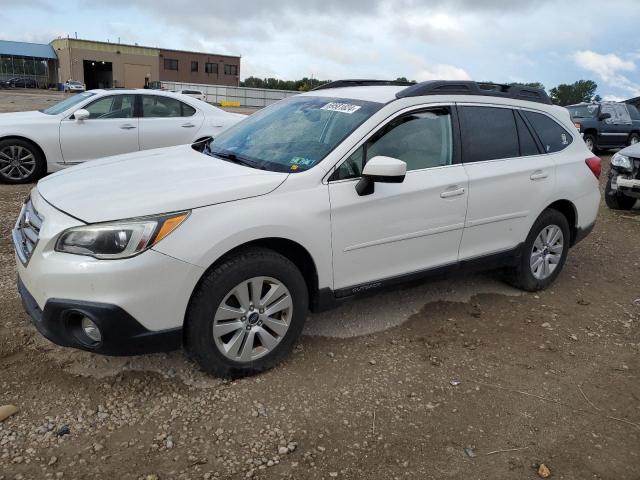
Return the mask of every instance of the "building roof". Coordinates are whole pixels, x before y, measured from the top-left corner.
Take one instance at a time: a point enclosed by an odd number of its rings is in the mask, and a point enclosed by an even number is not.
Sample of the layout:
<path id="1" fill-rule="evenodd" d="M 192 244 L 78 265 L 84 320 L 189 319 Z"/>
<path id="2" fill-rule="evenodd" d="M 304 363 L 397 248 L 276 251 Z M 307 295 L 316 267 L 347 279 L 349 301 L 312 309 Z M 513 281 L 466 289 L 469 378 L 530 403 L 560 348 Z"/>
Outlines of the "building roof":
<path id="1" fill-rule="evenodd" d="M 57 59 L 55 52 L 50 44 L 41 44 L 0 40 L 0 55 L 5 55 L 40 58 L 51 59 Z"/>

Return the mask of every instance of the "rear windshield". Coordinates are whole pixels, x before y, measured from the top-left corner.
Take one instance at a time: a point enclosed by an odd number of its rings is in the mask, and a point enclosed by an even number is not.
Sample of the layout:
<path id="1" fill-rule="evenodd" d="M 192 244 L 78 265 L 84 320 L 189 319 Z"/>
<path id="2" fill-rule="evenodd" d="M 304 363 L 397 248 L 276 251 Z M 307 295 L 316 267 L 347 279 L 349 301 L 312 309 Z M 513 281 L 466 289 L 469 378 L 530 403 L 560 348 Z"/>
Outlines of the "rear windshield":
<path id="1" fill-rule="evenodd" d="M 56 115 L 62 113 L 92 96 L 94 96 L 94 93 L 88 92 L 83 92 L 70 97 L 40 112 L 50 115 Z"/>
<path id="2" fill-rule="evenodd" d="M 598 111 L 598 105 L 577 105 L 575 106 L 568 106 L 567 108 L 572 118 L 595 118 Z"/>

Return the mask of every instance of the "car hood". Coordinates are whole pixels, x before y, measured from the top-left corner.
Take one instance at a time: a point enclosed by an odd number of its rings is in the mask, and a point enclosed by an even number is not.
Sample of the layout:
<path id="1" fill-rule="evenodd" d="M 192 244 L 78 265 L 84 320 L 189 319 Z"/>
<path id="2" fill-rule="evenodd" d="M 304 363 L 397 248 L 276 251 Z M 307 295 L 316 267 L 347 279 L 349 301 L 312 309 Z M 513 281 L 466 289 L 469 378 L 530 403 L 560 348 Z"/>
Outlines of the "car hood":
<path id="1" fill-rule="evenodd" d="M 45 120 L 53 118 L 55 116 L 47 115 L 39 111 L 25 111 L 23 112 L 16 112 L 0 113 L 0 125 L 14 125 L 17 123 L 29 122 L 35 120 Z"/>
<path id="2" fill-rule="evenodd" d="M 640 158 L 640 143 L 637 143 L 637 144 L 629 146 L 617 152 L 623 155 L 635 158 Z"/>
<path id="3" fill-rule="evenodd" d="M 151 215 L 183 210 L 264 195 L 274 190 L 287 178 L 288 174 L 254 169 L 229 162 L 197 152 L 189 145 L 178 146 L 132 153 L 92 161 L 57 172 L 39 181 L 37 186 L 39 194 L 54 207 L 85 222 L 92 223 Z"/>

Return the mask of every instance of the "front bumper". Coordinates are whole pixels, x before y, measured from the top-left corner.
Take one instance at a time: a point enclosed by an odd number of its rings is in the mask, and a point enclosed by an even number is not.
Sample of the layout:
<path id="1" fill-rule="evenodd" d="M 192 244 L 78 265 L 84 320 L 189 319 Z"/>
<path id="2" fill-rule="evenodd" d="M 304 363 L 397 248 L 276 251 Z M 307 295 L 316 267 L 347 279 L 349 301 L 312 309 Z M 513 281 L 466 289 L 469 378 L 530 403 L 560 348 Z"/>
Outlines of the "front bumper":
<path id="1" fill-rule="evenodd" d="M 180 348 L 182 341 L 182 328 L 176 328 L 160 331 L 150 331 L 145 328 L 134 318 L 120 307 L 108 304 L 82 301 L 55 299 L 48 300 L 43 311 L 18 276 L 17 285 L 25 310 L 31 318 L 34 325 L 41 334 L 52 342 L 62 346 L 75 348 L 108 355 L 130 355 L 168 351 Z M 102 338 L 101 342 L 93 342 L 81 332 L 80 323 L 82 316 L 90 318 L 99 328 Z"/>

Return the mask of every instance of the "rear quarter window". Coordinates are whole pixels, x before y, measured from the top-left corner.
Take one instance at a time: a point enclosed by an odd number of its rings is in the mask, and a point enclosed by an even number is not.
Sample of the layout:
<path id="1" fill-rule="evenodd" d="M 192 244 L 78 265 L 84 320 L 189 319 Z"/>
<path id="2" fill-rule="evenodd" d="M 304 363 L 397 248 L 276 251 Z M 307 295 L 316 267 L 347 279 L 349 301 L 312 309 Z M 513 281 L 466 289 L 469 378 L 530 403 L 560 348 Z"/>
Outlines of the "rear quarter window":
<path id="1" fill-rule="evenodd" d="M 543 146 L 545 153 L 555 153 L 563 150 L 571 144 L 573 139 L 570 133 L 554 120 L 546 115 L 539 113 L 528 111 L 521 111 L 529 122 L 537 134 Z"/>

